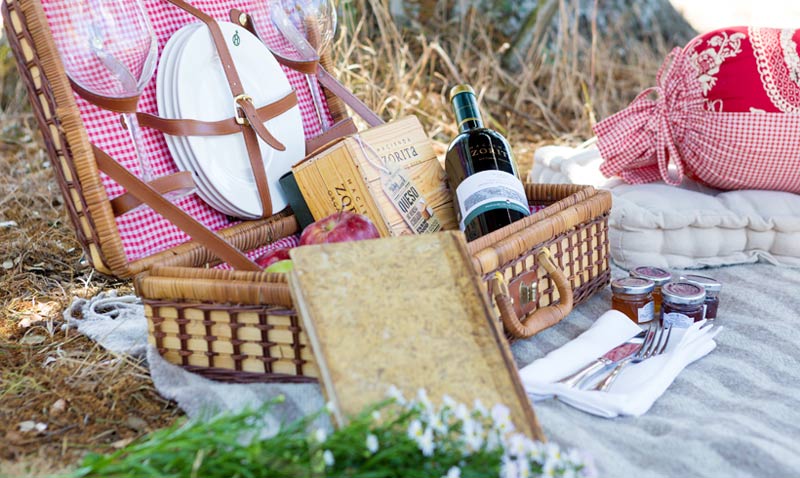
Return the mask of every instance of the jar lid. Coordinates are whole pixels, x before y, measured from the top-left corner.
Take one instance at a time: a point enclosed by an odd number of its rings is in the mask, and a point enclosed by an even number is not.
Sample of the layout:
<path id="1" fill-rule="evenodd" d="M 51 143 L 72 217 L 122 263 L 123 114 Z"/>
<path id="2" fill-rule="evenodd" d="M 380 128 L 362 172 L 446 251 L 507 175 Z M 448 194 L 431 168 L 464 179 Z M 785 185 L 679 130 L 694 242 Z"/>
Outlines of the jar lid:
<path id="1" fill-rule="evenodd" d="M 630 275 L 633 277 L 643 278 L 652 280 L 656 286 L 662 286 L 672 280 L 672 274 L 666 270 L 660 268 L 649 266 L 639 266 L 630 270 Z"/>
<path id="2" fill-rule="evenodd" d="M 611 281 L 611 288 L 613 293 L 630 294 L 644 294 L 652 292 L 654 289 L 655 285 L 652 280 L 642 278 L 628 277 L 617 279 Z"/>
<path id="3" fill-rule="evenodd" d="M 671 282 L 662 287 L 661 292 L 663 301 L 667 303 L 678 305 L 699 305 L 704 303 L 706 294 L 704 288 L 698 284 L 686 281 L 680 281 L 678 282 Z"/>
<path id="4" fill-rule="evenodd" d="M 697 275 L 690 274 L 681 276 L 681 281 L 686 281 L 700 285 L 704 287 L 707 292 L 717 292 L 721 291 L 722 283 L 713 278 L 705 276 Z"/>

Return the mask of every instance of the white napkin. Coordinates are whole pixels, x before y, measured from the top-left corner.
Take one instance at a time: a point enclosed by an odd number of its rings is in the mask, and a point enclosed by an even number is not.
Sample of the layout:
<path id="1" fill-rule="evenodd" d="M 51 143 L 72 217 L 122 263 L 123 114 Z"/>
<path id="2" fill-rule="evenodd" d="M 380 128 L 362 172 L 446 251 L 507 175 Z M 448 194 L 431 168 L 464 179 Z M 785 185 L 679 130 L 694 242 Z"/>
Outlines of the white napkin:
<path id="1" fill-rule="evenodd" d="M 624 369 L 608 391 L 580 390 L 555 382 L 573 373 L 618 345 L 623 343 L 640 332 L 641 328 L 617 311 L 607 311 L 586 331 L 577 338 L 520 370 L 523 385 L 532 399 L 539 400 L 555 396 L 566 403 L 589 413 L 608 418 L 624 415 L 640 416 L 645 413 L 662 394 L 686 366 L 709 353 L 716 345 L 713 339 L 722 327 L 707 327 L 700 331 L 706 320 L 695 323 L 687 329 L 673 329 L 666 353 L 635 364 L 631 364 Z"/>

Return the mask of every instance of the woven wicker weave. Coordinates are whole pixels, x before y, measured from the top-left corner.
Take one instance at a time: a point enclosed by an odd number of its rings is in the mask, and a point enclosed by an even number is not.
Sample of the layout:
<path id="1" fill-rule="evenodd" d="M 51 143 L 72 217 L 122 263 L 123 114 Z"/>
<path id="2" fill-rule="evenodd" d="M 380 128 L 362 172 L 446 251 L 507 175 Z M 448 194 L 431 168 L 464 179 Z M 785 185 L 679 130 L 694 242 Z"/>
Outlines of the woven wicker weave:
<path id="1" fill-rule="evenodd" d="M 150 340 L 169 361 L 213 378 L 229 381 L 295 381 L 314 380 L 318 373 L 307 339 L 294 312 L 287 283 L 280 274 L 253 273 L 182 267 L 155 267 L 149 273 L 139 275 L 135 282 L 137 293 L 144 298 L 150 323 Z M 530 203 L 548 206 L 526 219 L 469 244 L 475 267 L 484 279 L 489 293 L 494 296 L 493 279 L 499 271 L 509 283 L 528 273 L 535 277 L 537 293 L 535 303 L 529 306 L 532 312 L 559 302 L 560 296 L 551 277 L 540 264 L 539 251 L 548 249 L 572 286 L 573 302 L 578 304 L 609 283 L 607 221 L 611 203 L 610 193 L 589 187 L 566 185 L 526 185 Z M 187 263 L 192 261 L 176 258 L 177 262 Z"/>
<path id="2" fill-rule="evenodd" d="M 90 262 L 100 272 L 125 278 L 147 270 L 156 264 L 199 265 L 209 261 L 209 254 L 203 246 L 194 242 L 188 242 L 172 249 L 130 262 L 126 256 L 113 213 L 100 177 L 96 161 L 67 76 L 57 51 L 40 0 L 3 0 L 2 8 L 5 30 L 23 81 L 26 85 L 34 113 L 36 117 L 77 237 Z M 292 215 L 282 214 L 267 219 L 239 224 L 217 232 L 240 250 L 252 249 L 254 243 L 267 244 L 277 237 L 283 237 L 297 232 L 297 224 Z"/>
<path id="3" fill-rule="evenodd" d="M 109 202 L 63 66 L 57 53 L 39 0 L 2 0 L 4 24 L 39 125 L 79 241 L 94 267 L 101 272 L 127 278 L 140 273 L 134 284 L 139 295 L 144 299 L 150 324 L 150 341 L 168 361 L 213 378 L 229 381 L 315 381 L 318 373 L 314 358 L 293 308 L 286 280 L 281 275 L 210 269 L 217 259 L 202 245 L 191 242 L 134 262 L 127 261 Z M 610 193 L 589 187 L 566 185 L 526 185 L 526 190 L 531 204 L 547 206 L 531 216 L 468 244 L 469 250 L 490 295 L 498 305 L 498 313 L 510 338 L 530 335 L 561 320 L 572 307 L 609 283 L 607 220 L 611 204 Z M 284 213 L 262 220 L 242 223 L 219 232 L 234 246 L 247 252 L 298 232 L 294 216 Z"/>

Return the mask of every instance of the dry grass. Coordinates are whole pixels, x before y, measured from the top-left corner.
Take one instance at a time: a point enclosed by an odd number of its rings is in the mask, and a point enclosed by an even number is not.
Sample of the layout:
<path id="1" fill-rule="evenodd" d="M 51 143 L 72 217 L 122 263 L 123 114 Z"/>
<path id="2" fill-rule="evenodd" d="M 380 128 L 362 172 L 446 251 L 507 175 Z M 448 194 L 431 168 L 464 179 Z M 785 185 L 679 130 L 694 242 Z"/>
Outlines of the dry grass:
<path id="1" fill-rule="evenodd" d="M 159 398 L 141 364 L 103 352 L 86 339 L 60 331 L 61 312 L 75 296 L 87 297 L 109 288 L 130 292 L 130 284 L 97 275 L 86 265 L 72 231 L 48 158 L 42 150 L 35 123 L 6 46 L 0 46 L 0 299 L 0 443 L 0 476 L 35 476 L 67 469 L 87 450 L 105 450 L 172 421 L 177 413 L 174 406 Z M 446 95 L 452 85 L 465 81 L 477 87 L 487 123 L 507 135 L 524 170 L 536 146 L 545 142 L 577 142 L 590 136 L 593 120 L 618 110 L 651 81 L 666 49 L 628 42 L 622 31 L 593 39 L 580 35 L 578 21 L 561 20 L 555 33 L 549 34 L 540 48 L 530 51 L 518 72 L 509 72 L 500 65 L 509 38 L 484 16 L 470 10 L 464 17 L 446 18 L 438 9 L 424 26 L 399 30 L 380 0 L 350 0 L 342 20 L 337 56 L 348 60 L 339 64 L 337 76 L 386 119 L 413 114 L 419 116 L 442 154 L 455 129 Z M 19 432 L 19 423 L 27 419 L 48 424 L 47 430 L 41 434 Z M 562 1 L 560 6 L 564 19 L 573 2 Z M 61 399 L 67 404 L 63 412 L 52 408 Z"/>

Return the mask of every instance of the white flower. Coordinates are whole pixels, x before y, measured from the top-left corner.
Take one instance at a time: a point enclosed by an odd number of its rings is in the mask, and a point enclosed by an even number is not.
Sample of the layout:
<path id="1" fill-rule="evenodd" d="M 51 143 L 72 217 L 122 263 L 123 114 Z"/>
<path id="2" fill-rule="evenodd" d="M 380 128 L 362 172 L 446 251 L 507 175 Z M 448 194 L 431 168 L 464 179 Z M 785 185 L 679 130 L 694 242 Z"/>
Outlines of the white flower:
<path id="1" fill-rule="evenodd" d="M 424 432 L 420 438 L 418 439 L 417 443 L 424 456 L 428 457 L 432 456 L 436 446 L 434 442 L 433 431 L 429 426 Z"/>
<path id="2" fill-rule="evenodd" d="M 514 434 L 510 437 L 507 449 L 507 453 L 518 458 L 526 454 L 527 448 L 527 437 L 521 434 Z"/>
<path id="3" fill-rule="evenodd" d="M 366 446 L 369 452 L 373 454 L 377 452 L 379 448 L 379 442 L 377 437 L 373 434 L 368 434 L 366 440 Z"/>
<path id="4" fill-rule="evenodd" d="M 542 477 L 554 477 L 556 472 L 557 462 L 549 459 L 543 464 L 542 473 Z"/>
<path id="5" fill-rule="evenodd" d="M 432 413 L 433 406 L 424 388 L 420 388 L 417 393 L 417 401 L 429 414 Z"/>
<path id="6" fill-rule="evenodd" d="M 501 437 L 500 433 L 496 430 L 490 430 L 487 437 L 486 442 L 486 449 L 489 451 L 493 451 L 497 449 L 501 446 L 502 442 L 501 441 Z"/>
<path id="7" fill-rule="evenodd" d="M 543 452 L 544 444 L 538 441 L 527 440 L 526 444 L 527 446 L 527 452 L 530 459 L 538 463 L 542 463 L 544 456 L 544 450 Z"/>
<path id="8" fill-rule="evenodd" d="M 371 416 L 374 422 L 375 420 L 376 422 L 381 420 L 381 415 L 379 411 L 376 410 L 372 412 Z"/>
<path id="9" fill-rule="evenodd" d="M 459 467 L 455 466 L 453 466 L 448 470 L 447 474 L 442 477 L 443 478 L 461 478 L 461 471 Z"/>
<path id="10" fill-rule="evenodd" d="M 395 385 L 391 385 L 387 392 L 387 396 L 392 399 L 396 401 L 399 405 L 404 405 L 406 402 L 405 398 L 402 393 Z"/>
<path id="11" fill-rule="evenodd" d="M 530 464 L 525 458 L 518 457 L 516 461 L 517 462 L 518 474 L 520 478 L 530 478 L 531 476 Z"/>
<path id="12" fill-rule="evenodd" d="M 519 478 L 519 471 L 517 462 L 508 458 L 509 457 L 503 457 L 500 474 L 500 478 Z"/>
<path id="13" fill-rule="evenodd" d="M 455 417 L 459 420 L 463 422 L 467 420 L 469 417 L 469 412 L 467 408 L 464 404 L 458 404 L 455 409 Z"/>
<path id="14" fill-rule="evenodd" d="M 489 415 L 488 411 L 479 399 L 476 399 L 474 403 L 474 411 L 477 412 L 480 416 L 485 417 Z"/>
<path id="15" fill-rule="evenodd" d="M 471 453 L 480 450 L 483 445 L 483 429 L 479 422 L 467 417 L 463 424 L 463 436 L 466 447 L 466 452 Z"/>
<path id="16" fill-rule="evenodd" d="M 446 434 L 448 431 L 448 427 L 443 421 L 441 416 L 437 414 L 434 414 L 430 417 L 429 424 L 431 428 L 438 433 L 442 434 Z"/>
<path id="17" fill-rule="evenodd" d="M 581 464 L 583 461 L 582 457 L 580 453 L 577 449 L 570 449 L 567 453 L 565 459 L 572 463 L 573 464 Z"/>
<path id="18" fill-rule="evenodd" d="M 505 405 L 497 404 L 492 407 L 491 416 L 495 429 L 496 429 L 502 432 L 509 432 L 514 430 L 513 424 L 510 420 L 510 411 Z"/>
<path id="19" fill-rule="evenodd" d="M 448 408 L 451 409 L 455 409 L 458 405 L 456 401 L 451 397 L 449 395 L 445 394 L 442 398 L 443 405 Z M 459 473 L 460 475 L 460 471 L 459 469 Z"/>
<path id="20" fill-rule="evenodd" d="M 327 439 L 327 435 L 326 431 L 322 428 L 317 428 L 314 433 L 314 438 L 316 442 L 320 443 L 324 443 Z"/>
<path id="21" fill-rule="evenodd" d="M 334 462 L 335 462 L 333 453 L 329 450 L 325 450 L 323 453 L 323 460 L 326 466 L 329 467 L 333 466 Z"/>
<path id="22" fill-rule="evenodd" d="M 325 405 L 325 409 L 329 414 L 334 412 L 335 407 L 333 402 L 332 401 L 328 401 Z"/>
<path id="23" fill-rule="evenodd" d="M 415 441 L 419 440 L 423 434 L 423 428 L 421 422 L 416 419 L 410 423 L 407 434 L 409 438 Z"/>
<path id="24" fill-rule="evenodd" d="M 545 446 L 546 461 L 554 461 L 556 462 L 561 461 L 561 453 L 560 449 L 557 444 L 551 443 L 547 443 Z"/>

